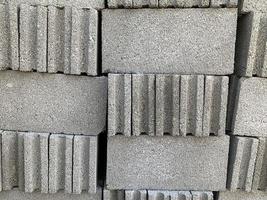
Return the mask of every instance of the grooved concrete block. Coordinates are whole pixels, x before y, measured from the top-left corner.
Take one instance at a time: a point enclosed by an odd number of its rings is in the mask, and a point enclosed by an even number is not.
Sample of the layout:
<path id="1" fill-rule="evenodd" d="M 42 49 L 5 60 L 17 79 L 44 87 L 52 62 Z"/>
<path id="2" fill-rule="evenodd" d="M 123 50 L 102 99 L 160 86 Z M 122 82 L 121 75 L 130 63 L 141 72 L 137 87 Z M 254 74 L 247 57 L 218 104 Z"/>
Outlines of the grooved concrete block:
<path id="1" fill-rule="evenodd" d="M 198 191 L 176 191 L 156 190 L 110 190 L 104 189 L 104 200 L 213 200 L 213 194 L 212 192 Z"/>
<path id="2" fill-rule="evenodd" d="M 229 136 L 204 138 L 190 137 L 173 137 L 169 136 L 163 137 L 158 137 L 142 136 L 136 137 L 114 136 L 108 138 L 107 163 L 107 177 L 106 184 L 108 189 L 159 189 L 172 190 L 178 188 L 182 190 L 201 190 L 218 191 L 226 189 L 226 184 L 227 162 L 229 146 Z"/>
<path id="3" fill-rule="evenodd" d="M 120 134 L 129 136 L 132 135 L 138 136 L 142 134 L 162 136 L 168 134 L 175 136 L 180 136 L 193 135 L 198 136 L 221 135 L 225 135 L 226 113 L 228 90 L 228 77 L 224 76 L 183 75 L 167 75 L 159 74 L 155 75 L 151 74 L 128 74 L 124 75 L 120 74 L 109 74 L 108 82 L 109 94 L 108 104 L 109 116 L 108 118 L 109 136 Z M 130 128 L 132 126 L 132 134 Z"/>
<path id="4" fill-rule="evenodd" d="M 102 45 L 103 65 L 102 71 L 106 73 L 110 72 L 135 73 L 163 73 L 196 74 L 215 74 L 220 75 L 233 73 L 234 54 L 236 31 L 237 9 L 139 9 L 107 9 L 102 11 L 102 37 L 103 41 Z"/>
<path id="5" fill-rule="evenodd" d="M 80 8 L 88 8 L 103 9 L 105 6 L 105 1 L 103 0 L 74 0 L 76 1 L 70 0 L 7 0 L 5 1 L 10 3 L 10 2 L 14 3 L 18 5 L 19 4 L 27 3 L 31 5 L 42 5 L 44 6 L 53 5 L 61 7 L 68 6 L 72 6 Z"/>
<path id="6" fill-rule="evenodd" d="M 18 10 L 16 5 L 12 4 L 4 5 L 6 4 L 0 4 L 0 28 L 1 26 L 0 33 L 0 70 L 10 69 L 17 70 L 19 69 L 19 56 L 18 50 L 19 48 L 18 43 L 19 45 L 18 37 L 19 33 L 18 32 L 18 15 L 17 17 Z"/>
<path id="7" fill-rule="evenodd" d="M 97 191 L 97 168 L 98 146 L 98 139 L 97 137 L 87 136 L 74 136 L 73 153 L 73 193 L 81 194 L 84 190 L 88 191 L 90 193 L 96 193 Z"/>
<path id="8" fill-rule="evenodd" d="M 219 192 L 218 200 L 266 200 L 267 198 L 267 193 L 261 192 L 258 191 L 258 192 L 249 193 L 241 191 L 234 192 L 226 191 L 224 192 Z"/>
<path id="9" fill-rule="evenodd" d="M 63 192 L 59 192 L 55 194 L 43 194 L 39 192 L 29 193 L 22 192 L 16 189 L 15 189 L 11 191 L 4 191 L 0 193 L 0 199 L 11 200 L 37 200 L 35 199 L 42 200 L 102 200 L 102 189 L 99 188 L 96 194 L 93 194 L 83 193 L 79 195 L 71 194 L 67 194 Z"/>
<path id="10" fill-rule="evenodd" d="M 267 53 L 266 49 L 267 39 L 267 5 L 265 0 L 256 0 L 258 1 L 250 0 L 242 0 L 240 3 L 240 9 L 242 14 L 239 18 L 237 37 L 236 62 L 236 66 L 235 73 L 240 76 L 250 76 L 255 75 L 263 77 L 267 77 Z"/>
<path id="11" fill-rule="evenodd" d="M 187 8 L 196 7 L 209 7 L 210 1 L 211 0 L 159 0 L 159 7 L 163 8 L 168 7 Z"/>
<path id="12" fill-rule="evenodd" d="M 62 8 L 53 6 L 48 6 L 48 64 L 47 71 L 50 73 L 63 72 L 67 74 L 78 74 L 85 73 L 88 75 L 97 75 L 97 65 L 98 21 L 98 12 L 93 9 L 80 9 L 73 7 L 66 7 Z"/>
<path id="13" fill-rule="evenodd" d="M 91 135 L 96 135 L 105 129 L 107 96 L 107 79 L 104 77 L 89 77 L 67 76 L 59 74 L 21 73 L 23 72 L 6 71 L 0 73 L 0 127 L 9 130 L 34 131 L 39 132 L 62 133 L 79 133 Z M 20 98 L 17 98 L 18 93 Z"/>
<path id="14" fill-rule="evenodd" d="M 16 133 L 11 131 L 3 131 L 1 134 L 2 142 L 1 140 L 2 152 L 2 180 L 2 190 L 10 190 L 17 186 L 18 186 L 18 175 L 17 177 L 18 163 L 18 137 Z"/>
<path id="15" fill-rule="evenodd" d="M 231 95 L 231 102 L 230 106 L 235 109 L 229 109 L 229 116 L 228 127 L 232 129 L 232 134 L 236 135 L 257 136 L 261 136 L 266 137 L 267 121 L 267 100 L 266 102 L 267 96 L 267 80 L 262 78 L 239 78 L 234 77 L 233 81 L 234 83 L 231 89 L 234 95 Z"/>
<path id="16" fill-rule="evenodd" d="M 257 155 L 258 147 L 258 139 L 254 138 L 244 137 L 237 137 L 235 136 L 231 138 L 230 152 L 228 172 L 227 187 L 229 189 L 232 191 L 236 191 L 239 189 L 249 192 L 252 190 L 253 178 L 254 180 L 255 163 Z"/>
<path id="17" fill-rule="evenodd" d="M 122 134 L 130 136 L 131 134 L 131 101 L 132 103 L 131 96 L 131 75 L 129 74 L 125 75 L 115 74 L 109 74 L 108 77 L 108 135 L 110 136 L 115 135 L 118 133 L 122 133 Z"/>

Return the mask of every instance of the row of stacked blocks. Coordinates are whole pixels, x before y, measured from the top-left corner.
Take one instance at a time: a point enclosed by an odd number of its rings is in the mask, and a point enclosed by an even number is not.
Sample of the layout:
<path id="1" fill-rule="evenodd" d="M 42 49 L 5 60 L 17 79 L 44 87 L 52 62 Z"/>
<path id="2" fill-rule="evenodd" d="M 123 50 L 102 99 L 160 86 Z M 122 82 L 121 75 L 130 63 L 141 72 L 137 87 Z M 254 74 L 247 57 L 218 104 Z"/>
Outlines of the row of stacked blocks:
<path id="1" fill-rule="evenodd" d="M 0 169 L 0 199 L 13 200 L 51 199 L 56 200 L 194 200 L 267 200 L 267 141 L 266 137 L 267 123 L 267 14 L 267 2 L 263 0 L 142 0 L 80 0 L 76 1 L 36 0 L 0 0 Z"/>

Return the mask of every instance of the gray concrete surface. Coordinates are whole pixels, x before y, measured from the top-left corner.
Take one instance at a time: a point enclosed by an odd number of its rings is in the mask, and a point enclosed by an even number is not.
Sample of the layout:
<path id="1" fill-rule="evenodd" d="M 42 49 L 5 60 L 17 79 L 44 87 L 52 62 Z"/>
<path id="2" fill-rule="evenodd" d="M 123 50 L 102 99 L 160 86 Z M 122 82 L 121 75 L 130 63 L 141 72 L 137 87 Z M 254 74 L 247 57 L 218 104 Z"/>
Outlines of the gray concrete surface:
<path id="1" fill-rule="evenodd" d="M 259 141 L 255 138 L 245 137 L 232 136 L 231 138 L 228 171 L 227 188 L 232 191 L 237 191 L 238 189 L 243 190 L 247 192 L 251 192 L 252 190 L 252 186 L 254 177 L 255 165 L 257 154 Z"/>
<path id="2" fill-rule="evenodd" d="M 79 195 L 73 194 L 67 194 L 63 192 L 61 192 L 54 194 L 43 194 L 39 192 L 29 193 L 22 192 L 16 189 L 15 189 L 11 191 L 4 191 L 0 193 L 0 199 L 9 200 L 37 200 L 35 199 L 42 200 L 102 200 L 102 190 L 103 189 L 99 188 L 97 193 L 95 194 L 89 194 L 85 192 Z"/>
<path id="3" fill-rule="evenodd" d="M 240 191 L 234 192 L 227 191 L 225 192 L 219 192 L 219 195 L 218 200 L 266 200 L 267 198 L 267 194 L 263 192 L 261 192 L 249 193 Z"/>
<path id="4" fill-rule="evenodd" d="M 162 136 L 168 134 L 174 136 L 180 136 L 193 135 L 198 136 L 225 135 L 227 101 L 228 95 L 228 77 L 224 76 L 183 75 L 161 74 L 125 74 L 109 74 L 109 97 L 108 101 L 109 119 L 108 124 L 110 136 L 118 134 L 138 136 L 142 134 Z M 130 132 L 130 128 L 125 127 L 132 127 L 132 132 Z M 125 84 L 127 79 L 127 85 Z"/>
<path id="5" fill-rule="evenodd" d="M 15 4 L 19 5 L 23 3 L 27 3 L 33 5 L 45 5 L 43 6 L 53 5 L 61 7 L 66 6 L 72 6 L 80 8 L 88 8 L 103 9 L 105 6 L 104 0 L 74 0 L 76 1 L 70 0 L 6 0 L 6 2 L 11 2 Z"/>
<path id="6" fill-rule="evenodd" d="M 110 190 L 104 189 L 104 200 L 213 200 L 213 194 L 212 192 L 208 192 L 202 191 L 201 192 L 197 191 L 177 191 L 157 190 Z"/>
<path id="7" fill-rule="evenodd" d="M 228 114 L 230 118 L 228 126 L 232 129 L 232 134 L 237 135 L 255 136 L 259 136 L 266 137 L 267 121 L 267 114 L 266 116 L 267 108 L 267 79 L 261 78 L 251 77 L 253 78 L 245 78 L 235 79 L 236 83 L 231 90 L 235 91 L 231 95 L 231 103 L 234 109 L 230 109 Z"/>
<path id="8" fill-rule="evenodd" d="M 221 75 L 233 73 L 234 55 L 236 35 L 237 9 L 128 9 L 107 9 L 102 11 L 102 56 L 103 72 L 124 73 L 168 73 L 191 74 L 214 74 Z"/>
<path id="9" fill-rule="evenodd" d="M 1 129 L 28 131 L 56 133 L 77 133 L 91 135 L 96 135 L 105 129 L 107 98 L 107 79 L 104 77 L 68 76 L 60 74 L 21 73 L 23 72 L 6 71 L 0 73 L 0 113 L 0 125 Z"/>
<path id="10" fill-rule="evenodd" d="M 114 136 L 108 138 L 107 163 L 107 172 L 106 185 L 108 189 L 157 189 L 172 190 L 179 188 L 182 190 L 202 190 L 217 191 L 226 189 L 227 163 L 229 144 L 229 136 L 203 138 L 191 137 L 173 137 L 171 136 L 161 137 L 141 136 L 137 137 Z"/>

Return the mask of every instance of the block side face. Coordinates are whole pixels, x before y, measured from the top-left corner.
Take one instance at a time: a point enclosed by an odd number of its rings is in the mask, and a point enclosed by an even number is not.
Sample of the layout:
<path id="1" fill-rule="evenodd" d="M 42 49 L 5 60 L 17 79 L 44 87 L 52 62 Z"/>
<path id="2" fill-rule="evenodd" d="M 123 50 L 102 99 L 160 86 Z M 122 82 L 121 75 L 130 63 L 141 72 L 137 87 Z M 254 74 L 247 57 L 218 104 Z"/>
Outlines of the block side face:
<path id="1" fill-rule="evenodd" d="M 132 10 L 116 9 L 108 9 L 103 11 L 102 35 L 103 43 L 102 47 L 103 63 L 103 72 L 142 73 L 175 73 L 208 74 L 231 74 L 233 70 L 236 31 L 237 9 L 169 9 L 165 10 L 157 9 L 136 9 Z M 205 62 L 205 66 L 201 64 Z M 165 68 L 161 68 L 164 64 Z"/>
<path id="2" fill-rule="evenodd" d="M 235 115 L 233 131 L 233 134 L 237 135 L 258 136 L 266 136 L 267 122 L 267 117 L 266 113 L 267 107 L 267 100 L 266 102 L 267 94 L 267 83 L 265 79 L 259 78 L 242 78 L 239 80 L 240 86 L 240 90 L 238 100 L 238 106 Z"/>
<path id="3" fill-rule="evenodd" d="M 2 113 L 0 125 L 3 129 L 55 133 L 61 132 L 66 133 L 79 133 L 96 135 L 105 129 L 107 92 L 107 81 L 105 77 L 94 78 L 90 77 L 67 76 L 58 74 L 52 75 L 48 74 L 30 73 L 24 73 L 8 71 L 0 73 L 1 80 L 0 82 L 1 94 L 1 104 L 0 109 Z M 16 95 L 20 96 L 19 100 Z"/>
<path id="4" fill-rule="evenodd" d="M 229 136 L 206 138 L 186 137 L 186 138 L 166 136 L 167 137 L 151 137 L 147 136 L 131 137 L 115 136 L 108 139 L 107 184 L 107 189 L 164 189 L 173 190 L 176 188 L 181 188 L 181 190 L 209 190 L 213 191 L 220 190 L 225 190 L 226 186 L 226 176 L 227 160 L 229 144 Z"/>

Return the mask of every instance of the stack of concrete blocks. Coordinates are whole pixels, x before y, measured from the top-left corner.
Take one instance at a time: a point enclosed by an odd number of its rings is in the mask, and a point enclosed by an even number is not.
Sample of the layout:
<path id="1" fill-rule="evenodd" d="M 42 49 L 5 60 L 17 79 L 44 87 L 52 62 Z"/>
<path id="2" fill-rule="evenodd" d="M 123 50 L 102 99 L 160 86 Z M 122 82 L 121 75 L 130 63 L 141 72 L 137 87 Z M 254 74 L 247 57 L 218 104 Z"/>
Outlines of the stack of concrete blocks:
<path id="1" fill-rule="evenodd" d="M 106 131 L 107 95 L 107 77 L 101 75 L 99 67 L 100 59 L 99 41 L 100 19 L 99 9 L 104 9 L 104 0 L 87 1 L 29 0 L 0 0 L 0 121 L 0 199 L 11 200 L 33 200 L 37 199 L 44 200 L 53 199 L 58 200 L 62 199 L 71 200 L 101 200 L 103 189 L 98 175 L 99 163 L 99 134 Z"/>
<path id="2" fill-rule="evenodd" d="M 225 192 L 220 192 L 219 196 L 219 200 L 263 200 L 267 199 L 267 136 L 266 132 L 267 128 L 267 62 L 266 52 L 267 32 L 267 2 L 263 1 L 241 0 L 239 8 L 239 15 L 237 36 L 235 76 L 231 77 L 230 99 L 228 113 L 227 127 L 231 134 L 230 154 L 229 159 L 227 188 L 230 190 Z"/>
<path id="3" fill-rule="evenodd" d="M 237 18 L 237 1 L 168 1 L 108 0 L 107 4 L 109 8 L 102 11 L 102 72 L 108 74 L 108 125 L 107 170 L 104 194 L 104 200 L 162 200 L 166 199 L 207 200 L 217 199 L 216 192 L 226 190 L 229 146 L 230 138 L 226 134 L 226 120 L 229 77 L 234 71 L 234 64 Z"/>

